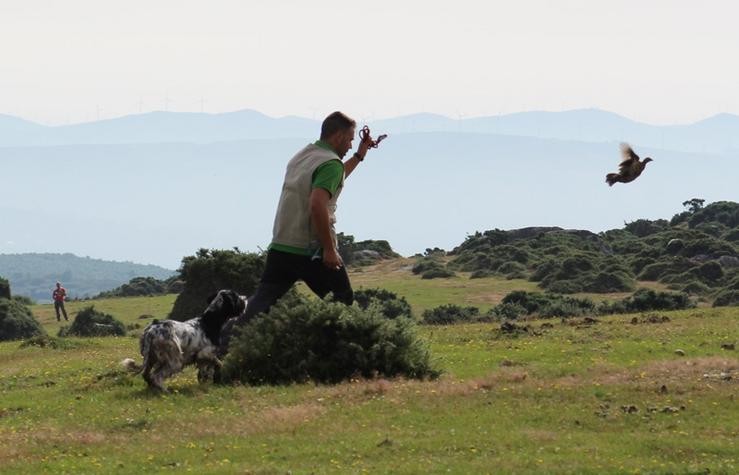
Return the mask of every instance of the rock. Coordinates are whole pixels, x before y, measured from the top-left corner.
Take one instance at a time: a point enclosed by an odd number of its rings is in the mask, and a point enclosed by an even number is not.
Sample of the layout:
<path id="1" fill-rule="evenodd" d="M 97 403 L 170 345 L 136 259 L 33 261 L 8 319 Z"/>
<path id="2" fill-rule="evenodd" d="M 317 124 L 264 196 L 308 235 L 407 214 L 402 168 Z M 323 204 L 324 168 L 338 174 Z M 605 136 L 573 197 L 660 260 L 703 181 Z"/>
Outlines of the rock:
<path id="1" fill-rule="evenodd" d="M 739 267 L 739 258 L 734 256 L 726 255 L 718 257 L 717 261 L 725 268 L 734 268 Z"/>
<path id="2" fill-rule="evenodd" d="M 637 406 L 633 405 L 621 405 L 621 410 L 626 413 L 629 414 L 637 413 L 639 410 Z"/>
<path id="3" fill-rule="evenodd" d="M 659 392 L 662 394 L 666 394 L 668 391 L 667 386 L 663 384 L 660 388 Z"/>
<path id="4" fill-rule="evenodd" d="M 721 345 L 721 348 L 728 351 L 732 351 L 735 350 L 735 344 L 733 343 L 726 343 Z"/>
<path id="5" fill-rule="evenodd" d="M 381 258 L 381 254 L 379 252 L 372 250 L 361 250 L 353 253 L 354 260 L 377 260 Z"/>
<path id="6" fill-rule="evenodd" d="M 685 351 L 681 349 L 677 349 L 673 352 L 677 355 L 680 356 L 685 356 Z"/>
<path id="7" fill-rule="evenodd" d="M 680 409 L 672 406 L 666 406 L 659 412 L 666 413 L 676 413 L 680 411 Z"/>

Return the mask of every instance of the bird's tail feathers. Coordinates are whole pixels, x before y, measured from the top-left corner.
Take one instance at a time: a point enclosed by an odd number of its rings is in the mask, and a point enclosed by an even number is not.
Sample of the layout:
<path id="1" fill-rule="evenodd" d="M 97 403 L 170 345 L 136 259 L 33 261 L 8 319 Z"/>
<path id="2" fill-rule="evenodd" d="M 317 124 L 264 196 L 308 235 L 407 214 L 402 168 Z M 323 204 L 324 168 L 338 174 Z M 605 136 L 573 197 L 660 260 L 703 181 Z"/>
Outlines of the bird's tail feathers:
<path id="1" fill-rule="evenodd" d="M 606 182 L 609 186 L 613 186 L 617 181 L 619 176 L 617 173 L 610 173 L 606 175 Z"/>

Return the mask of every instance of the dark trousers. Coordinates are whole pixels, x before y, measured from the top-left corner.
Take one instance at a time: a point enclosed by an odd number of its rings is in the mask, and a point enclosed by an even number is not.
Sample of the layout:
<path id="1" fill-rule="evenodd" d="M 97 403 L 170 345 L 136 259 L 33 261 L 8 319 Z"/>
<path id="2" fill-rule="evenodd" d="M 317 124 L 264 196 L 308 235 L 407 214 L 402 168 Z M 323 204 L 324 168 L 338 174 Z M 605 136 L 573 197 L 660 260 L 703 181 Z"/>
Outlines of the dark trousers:
<path id="1" fill-rule="evenodd" d="M 351 305 L 353 301 L 353 292 L 346 269 L 342 267 L 338 270 L 331 270 L 324 266 L 321 259 L 313 259 L 309 256 L 304 256 L 273 250 L 269 250 L 267 255 L 266 266 L 259 285 L 254 295 L 248 299 L 246 312 L 241 317 L 229 320 L 221 331 L 220 353 L 225 354 L 234 326 L 240 326 L 260 314 L 268 311 L 292 286 L 296 281 L 301 280 L 319 297 L 323 298 L 331 291 L 336 301 Z"/>
<path id="2" fill-rule="evenodd" d="M 57 321 L 60 321 L 60 309 L 63 313 L 65 321 L 68 321 L 68 318 L 66 310 L 64 306 L 64 302 L 62 301 L 54 301 L 54 305 L 56 314 Z"/>

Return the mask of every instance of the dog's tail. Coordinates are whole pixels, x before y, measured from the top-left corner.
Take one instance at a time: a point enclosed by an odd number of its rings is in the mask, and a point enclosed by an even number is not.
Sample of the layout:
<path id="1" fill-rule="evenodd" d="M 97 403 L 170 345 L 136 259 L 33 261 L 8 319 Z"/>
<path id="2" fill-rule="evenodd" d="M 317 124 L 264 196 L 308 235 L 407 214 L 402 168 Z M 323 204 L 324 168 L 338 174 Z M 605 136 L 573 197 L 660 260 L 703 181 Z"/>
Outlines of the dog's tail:
<path id="1" fill-rule="evenodd" d="M 134 374 L 138 374 L 144 369 L 144 365 L 137 365 L 133 359 L 129 358 L 126 358 L 121 361 L 121 364 L 125 369 Z"/>

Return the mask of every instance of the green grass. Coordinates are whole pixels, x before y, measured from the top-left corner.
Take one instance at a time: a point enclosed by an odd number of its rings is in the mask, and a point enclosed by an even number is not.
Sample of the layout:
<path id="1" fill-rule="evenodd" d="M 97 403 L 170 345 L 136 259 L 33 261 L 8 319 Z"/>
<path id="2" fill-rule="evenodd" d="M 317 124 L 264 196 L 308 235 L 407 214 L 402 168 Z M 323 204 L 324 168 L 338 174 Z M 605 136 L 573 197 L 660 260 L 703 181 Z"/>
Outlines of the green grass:
<path id="1" fill-rule="evenodd" d="M 19 342 L 0 343 L 0 465 L 2 473 L 143 473 L 177 471 L 200 473 L 656 473 L 734 473 L 739 472 L 739 410 L 736 399 L 739 364 L 736 353 L 720 346 L 738 340 L 739 307 L 666 312 L 669 323 L 631 325 L 631 315 L 604 317 L 595 325 L 573 325 L 550 319 L 553 328 L 541 328 L 542 321 L 529 322 L 537 333 L 514 337 L 499 334 L 497 323 L 421 328 L 444 375 L 437 381 L 359 380 L 332 386 L 296 385 L 283 387 L 199 386 L 192 367 L 169 382 L 172 393 L 163 396 L 148 392 L 142 379 L 124 374 L 117 364 L 124 357 L 139 358 L 136 337 L 70 339 L 67 349 L 20 348 Z M 472 304 L 485 301 L 475 281 L 459 290 L 452 281 L 403 282 L 389 274 L 382 286 L 406 296 L 416 310 L 443 303 Z M 165 317 L 174 300 L 174 296 L 104 300 L 95 306 L 130 325 L 143 314 Z M 50 304 L 32 308 L 51 334 L 58 327 Z M 504 295 L 509 291 L 490 280 L 484 294 Z M 426 294 L 404 294 L 402 289 L 424 289 Z M 636 405 L 637 413 L 625 413 L 620 406 Z M 354 273 L 352 282 L 372 282 Z M 85 303 L 70 303 L 72 313 Z M 678 408 L 674 414 L 661 411 L 670 407 Z M 721 380 L 722 371 L 733 379 Z"/>

